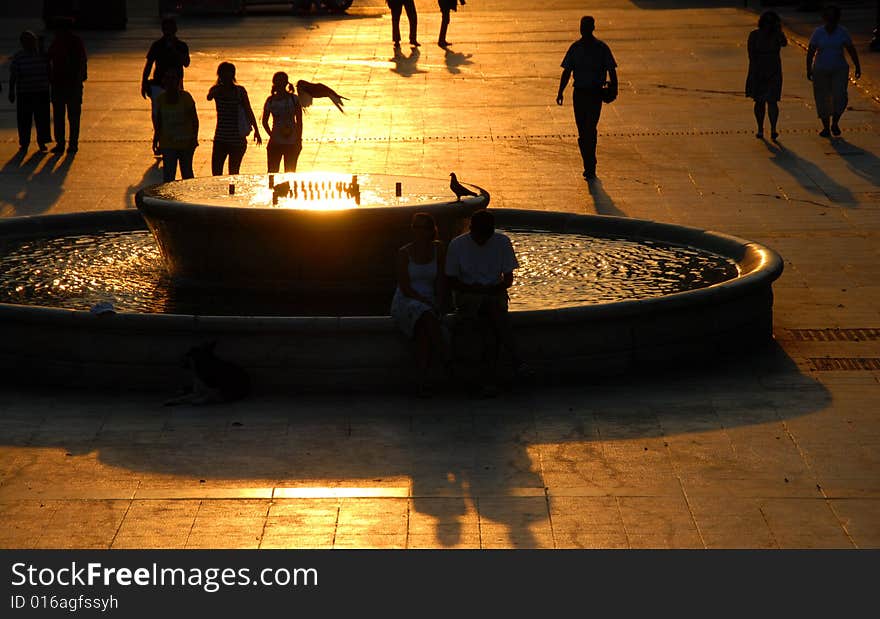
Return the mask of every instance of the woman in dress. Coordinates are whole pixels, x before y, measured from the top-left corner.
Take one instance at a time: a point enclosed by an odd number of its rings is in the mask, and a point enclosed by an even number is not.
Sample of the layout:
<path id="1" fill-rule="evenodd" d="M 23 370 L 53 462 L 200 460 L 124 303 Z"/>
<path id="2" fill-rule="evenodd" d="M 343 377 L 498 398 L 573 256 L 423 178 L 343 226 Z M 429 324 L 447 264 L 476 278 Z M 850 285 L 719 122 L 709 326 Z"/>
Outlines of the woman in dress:
<path id="1" fill-rule="evenodd" d="M 432 353 L 439 353 L 448 369 L 449 365 L 448 349 L 442 332 L 440 307 L 447 291 L 444 273 L 445 255 L 444 247 L 437 238 L 436 224 L 432 216 L 424 212 L 414 214 L 411 223 L 413 241 L 400 249 L 397 258 L 397 273 L 398 285 L 392 301 L 391 314 L 401 331 L 415 341 L 416 348 L 415 352 L 418 372 L 417 394 L 421 397 L 429 396 L 427 379 Z"/>
<path id="2" fill-rule="evenodd" d="M 279 171 L 280 163 L 283 157 L 285 172 L 295 172 L 299 155 L 302 149 L 302 108 L 286 73 L 278 72 L 273 75 L 271 93 L 264 105 L 262 116 L 262 125 L 269 137 L 267 149 L 268 173 L 275 173 Z M 268 123 L 271 115 L 272 126 Z"/>
<path id="3" fill-rule="evenodd" d="M 218 66 L 217 73 L 218 79 L 216 84 L 210 88 L 206 99 L 215 101 L 217 119 L 211 160 L 212 174 L 216 176 L 222 175 L 225 162 L 228 157 L 229 174 L 238 174 L 242 160 L 247 148 L 247 136 L 252 128 L 255 132 L 254 139 L 257 144 L 262 143 L 256 119 L 245 88 L 236 84 L 235 74 L 236 70 L 232 63 L 223 62 Z M 240 115 L 243 111 L 245 123 L 240 122 Z"/>
<path id="4" fill-rule="evenodd" d="M 847 106 L 848 100 L 847 86 L 849 77 L 849 68 L 844 55 L 844 48 L 848 51 L 855 69 L 854 75 L 857 80 L 861 77 L 860 63 L 857 52 L 848 30 L 839 24 L 841 12 L 837 6 L 827 6 L 823 12 L 824 26 L 817 28 L 811 37 L 808 48 L 806 62 L 807 79 L 813 82 L 814 97 L 818 116 L 823 128 L 818 135 L 825 137 L 841 135 L 839 120 Z"/>
<path id="5" fill-rule="evenodd" d="M 787 39 L 782 31 L 780 17 L 773 11 L 766 11 L 759 17 L 758 28 L 750 33 L 748 40 L 749 67 L 746 88 L 746 95 L 754 100 L 754 114 L 757 125 L 756 137 L 763 139 L 763 130 L 765 111 L 768 113 L 771 127 L 771 139 L 776 140 L 778 136 L 777 125 L 779 112 L 778 103 L 781 97 L 782 83 L 782 72 L 780 50 L 787 45 Z"/>
<path id="6" fill-rule="evenodd" d="M 189 93 L 180 89 L 181 75 L 177 69 L 169 69 L 163 76 L 163 92 L 157 96 L 156 106 L 153 117 L 154 129 L 153 150 L 162 154 L 163 182 L 169 182 L 175 179 L 178 163 L 183 179 L 193 178 L 193 156 L 198 143 L 199 122 L 194 101 Z"/>

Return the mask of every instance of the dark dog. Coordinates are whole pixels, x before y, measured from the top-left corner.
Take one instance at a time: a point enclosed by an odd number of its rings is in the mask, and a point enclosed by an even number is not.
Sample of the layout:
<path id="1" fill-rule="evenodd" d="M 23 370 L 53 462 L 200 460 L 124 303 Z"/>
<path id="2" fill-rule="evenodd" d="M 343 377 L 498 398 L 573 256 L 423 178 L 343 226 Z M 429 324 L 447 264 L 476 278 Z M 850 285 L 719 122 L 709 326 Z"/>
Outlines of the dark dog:
<path id="1" fill-rule="evenodd" d="M 166 401 L 164 405 L 191 404 L 204 404 L 228 402 L 244 398 L 250 394 L 250 381 L 246 372 L 240 367 L 215 355 L 216 341 L 191 348 L 183 357 L 184 366 L 190 370 L 192 377 L 192 391 L 176 398 Z"/>

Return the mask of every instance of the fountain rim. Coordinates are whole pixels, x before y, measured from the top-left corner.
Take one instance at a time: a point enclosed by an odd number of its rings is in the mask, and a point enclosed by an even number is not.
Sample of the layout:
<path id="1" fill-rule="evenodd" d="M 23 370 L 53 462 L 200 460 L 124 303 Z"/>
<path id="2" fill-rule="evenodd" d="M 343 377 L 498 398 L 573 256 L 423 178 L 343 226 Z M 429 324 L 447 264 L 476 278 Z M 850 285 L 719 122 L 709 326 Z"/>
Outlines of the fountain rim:
<path id="1" fill-rule="evenodd" d="M 744 295 L 761 286 L 770 286 L 783 272 L 783 260 L 777 252 L 761 244 L 728 234 L 685 226 L 624 217 L 503 208 L 493 210 L 499 228 L 555 233 L 573 233 L 626 238 L 630 240 L 652 240 L 702 249 L 735 260 L 740 273 L 737 277 L 703 288 L 643 299 L 619 301 L 562 308 L 533 310 L 511 310 L 511 318 L 515 324 L 553 323 L 614 317 L 636 316 L 640 314 L 716 303 Z M 229 328 L 253 330 L 272 329 L 305 329 L 362 330 L 366 328 L 396 329 L 390 316 L 229 316 L 124 312 L 96 317 L 90 311 L 46 306 L 0 303 L 0 316 L 34 321 L 69 322 L 76 323 L 99 320 L 108 327 L 151 329 L 179 328 L 189 330 L 196 326 L 207 329 Z M 147 226 L 139 211 L 131 209 L 3 218 L 0 222 L 0 238 L 21 239 L 115 231 L 147 230 Z"/>

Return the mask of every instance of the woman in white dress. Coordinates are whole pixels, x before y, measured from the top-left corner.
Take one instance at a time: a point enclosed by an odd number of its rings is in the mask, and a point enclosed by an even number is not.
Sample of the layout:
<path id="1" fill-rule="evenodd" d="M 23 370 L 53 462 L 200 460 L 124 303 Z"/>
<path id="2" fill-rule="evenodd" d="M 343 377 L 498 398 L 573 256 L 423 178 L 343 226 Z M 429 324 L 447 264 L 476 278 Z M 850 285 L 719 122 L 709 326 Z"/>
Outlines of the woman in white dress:
<path id="1" fill-rule="evenodd" d="M 391 304 L 391 314 L 401 331 L 415 341 L 416 348 L 415 352 L 418 374 L 417 394 L 421 397 L 429 396 L 427 380 L 432 353 L 438 353 L 448 366 L 448 351 L 441 327 L 441 305 L 446 293 L 446 285 L 444 273 L 445 249 L 438 239 L 435 221 L 429 213 L 414 213 L 411 224 L 414 241 L 400 248 L 397 258 L 397 273 L 398 285 Z"/>

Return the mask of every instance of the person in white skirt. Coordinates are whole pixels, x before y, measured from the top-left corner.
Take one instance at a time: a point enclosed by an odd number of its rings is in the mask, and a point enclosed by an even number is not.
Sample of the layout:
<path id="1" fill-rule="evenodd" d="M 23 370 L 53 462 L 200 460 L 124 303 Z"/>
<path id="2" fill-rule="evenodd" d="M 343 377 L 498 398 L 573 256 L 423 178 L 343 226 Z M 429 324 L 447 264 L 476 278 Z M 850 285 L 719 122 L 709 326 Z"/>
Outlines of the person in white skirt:
<path id="1" fill-rule="evenodd" d="M 418 375 L 417 390 L 418 397 L 429 397 L 428 373 L 432 356 L 438 353 L 448 370 L 450 364 L 447 345 L 442 330 L 442 314 L 440 308 L 446 293 L 446 279 L 444 274 L 445 252 L 443 245 L 437 238 L 436 222 L 429 213 L 414 213 L 411 223 L 413 241 L 400 248 L 397 258 L 397 275 L 398 285 L 391 304 L 391 314 L 401 331 L 415 342 L 415 352 Z"/>

